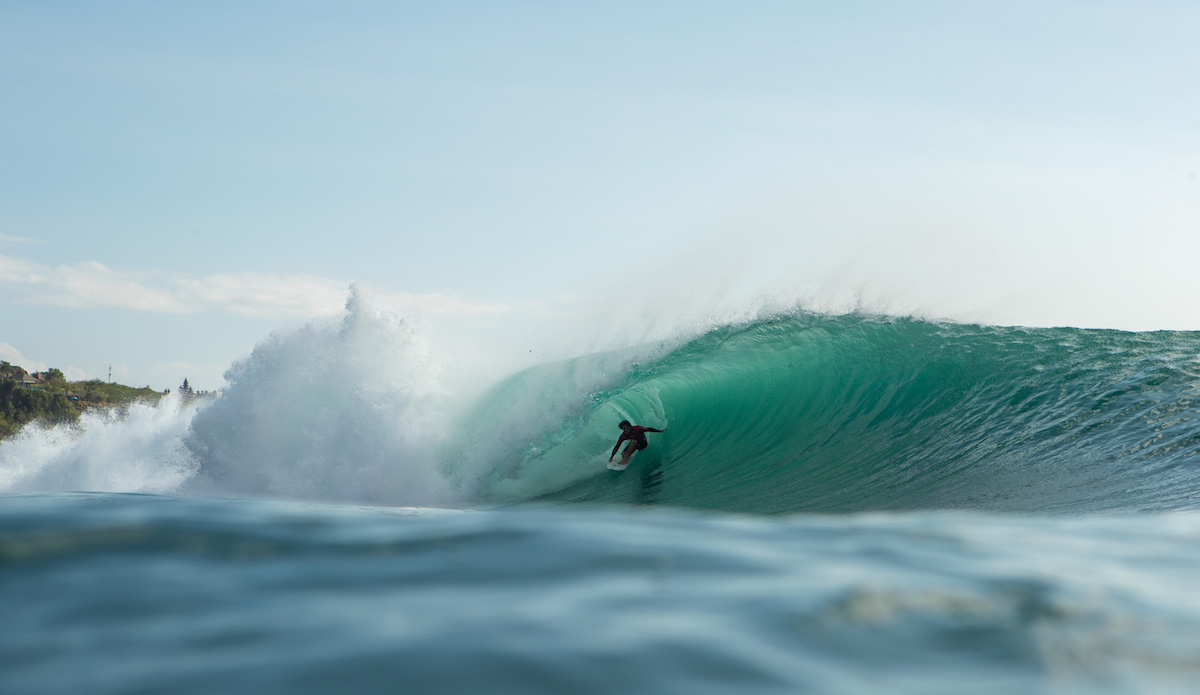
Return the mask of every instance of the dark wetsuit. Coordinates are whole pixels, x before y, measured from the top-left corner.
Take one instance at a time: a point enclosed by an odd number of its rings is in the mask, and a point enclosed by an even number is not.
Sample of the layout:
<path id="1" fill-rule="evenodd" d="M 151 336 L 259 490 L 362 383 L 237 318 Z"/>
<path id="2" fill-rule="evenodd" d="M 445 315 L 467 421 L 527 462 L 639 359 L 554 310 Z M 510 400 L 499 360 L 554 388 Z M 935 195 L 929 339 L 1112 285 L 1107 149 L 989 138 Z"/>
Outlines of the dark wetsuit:
<path id="1" fill-rule="evenodd" d="M 658 429 L 631 425 L 629 432 L 622 432 L 619 439 L 610 456 L 610 460 L 614 456 L 624 441 L 631 440 L 635 442 L 635 450 L 639 451 L 644 449 L 648 446 L 648 442 L 645 436 L 645 432 L 653 432 L 657 433 L 663 431 Z"/>

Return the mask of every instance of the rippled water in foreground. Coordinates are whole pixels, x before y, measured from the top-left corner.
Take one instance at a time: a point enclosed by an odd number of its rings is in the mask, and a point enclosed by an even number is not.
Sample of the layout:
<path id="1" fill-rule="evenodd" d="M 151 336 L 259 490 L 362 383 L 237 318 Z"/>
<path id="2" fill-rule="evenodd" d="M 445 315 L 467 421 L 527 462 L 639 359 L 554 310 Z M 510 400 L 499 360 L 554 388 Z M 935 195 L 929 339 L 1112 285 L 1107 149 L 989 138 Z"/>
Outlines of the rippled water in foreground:
<path id="1" fill-rule="evenodd" d="M 934 512 L 762 519 L 657 509 L 511 509 L 499 511 L 440 511 L 110 494 L 37 494 L 0 497 L 0 689 L 7 693 L 256 692 L 802 692 L 829 693 L 1192 692 L 1200 674 L 1199 515 L 1193 512 L 1073 519 Z"/>

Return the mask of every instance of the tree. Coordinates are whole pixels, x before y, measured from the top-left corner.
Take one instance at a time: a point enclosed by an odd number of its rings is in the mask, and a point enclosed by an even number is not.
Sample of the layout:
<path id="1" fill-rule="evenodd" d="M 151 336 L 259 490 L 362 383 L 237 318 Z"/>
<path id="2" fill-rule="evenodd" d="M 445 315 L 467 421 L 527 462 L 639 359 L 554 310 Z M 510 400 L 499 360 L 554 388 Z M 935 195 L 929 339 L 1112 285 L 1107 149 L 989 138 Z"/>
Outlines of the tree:
<path id="1" fill-rule="evenodd" d="M 0 437 L 8 436 L 16 432 L 24 424 L 39 419 L 43 419 L 52 423 L 68 422 L 78 418 L 78 412 L 63 394 L 22 388 L 13 380 L 0 381 Z"/>
<path id="2" fill-rule="evenodd" d="M 46 373 L 46 379 L 49 384 L 56 387 L 66 387 L 66 380 L 62 371 L 56 368 L 51 368 Z"/>

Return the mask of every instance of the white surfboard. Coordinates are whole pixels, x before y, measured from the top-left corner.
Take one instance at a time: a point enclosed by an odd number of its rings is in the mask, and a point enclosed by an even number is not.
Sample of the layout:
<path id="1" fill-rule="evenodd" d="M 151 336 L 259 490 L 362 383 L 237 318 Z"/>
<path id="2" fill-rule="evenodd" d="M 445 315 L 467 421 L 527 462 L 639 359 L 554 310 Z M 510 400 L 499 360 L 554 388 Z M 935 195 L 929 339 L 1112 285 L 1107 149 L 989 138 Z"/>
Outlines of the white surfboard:
<path id="1" fill-rule="evenodd" d="M 616 461 L 611 461 L 607 463 L 607 468 L 611 470 L 617 471 L 621 471 L 626 469 L 629 464 L 627 463 L 623 465 Z"/>

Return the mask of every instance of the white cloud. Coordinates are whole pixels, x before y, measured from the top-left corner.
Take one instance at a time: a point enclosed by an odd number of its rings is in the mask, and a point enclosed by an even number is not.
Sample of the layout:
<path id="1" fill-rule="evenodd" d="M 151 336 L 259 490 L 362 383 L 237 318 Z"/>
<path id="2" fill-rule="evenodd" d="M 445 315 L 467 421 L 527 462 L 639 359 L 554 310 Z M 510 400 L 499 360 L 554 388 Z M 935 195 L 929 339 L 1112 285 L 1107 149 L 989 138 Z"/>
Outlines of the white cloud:
<path id="1" fill-rule="evenodd" d="M 86 381 L 94 378 L 85 370 L 77 367 L 69 366 L 63 368 L 61 370 L 68 381 Z"/>
<path id="2" fill-rule="evenodd" d="M 16 348 L 9 344 L 0 342 L 0 360 L 21 367 L 29 372 L 43 372 L 51 368 L 44 362 L 36 361 L 26 357 Z M 60 368 L 65 378 L 70 381 L 84 381 L 92 378 L 90 374 L 81 368 L 70 366 Z"/>
<path id="3" fill-rule="evenodd" d="M 36 284 L 45 281 L 45 277 L 41 274 L 45 267 L 27 260 L 0 255 L 0 285 L 7 286 L 16 286 Z"/>
<path id="4" fill-rule="evenodd" d="M 87 309 L 109 307 L 159 313 L 193 313 L 206 310 L 265 316 L 317 316 L 334 314 L 342 308 L 346 292 L 346 283 L 317 277 L 247 273 L 203 276 L 112 268 L 94 261 L 49 267 L 26 259 L 0 255 L 0 290 L 20 303 Z"/>
<path id="5" fill-rule="evenodd" d="M 167 288 L 155 287 L 135 273 L 111 269 L 97 262 L 86 262 L 68 266 L 58 266 L 51 271 L 46 282 L 40 283 L 41 297 L 39 303 L 78 308 L 86 308 L 102 306 L 121 307 L 144 311 L 167 313 L 188 313 L 195 306 L 184 296 Z"/>
<path id="6" fill-rule="evenodd" d="M 16 348 L 6 343 L 0 342 L 0 361 L 8 362 L 13 365 L 19 366 L 30 372 L 39 372 L 49 369 L 45 363 L 37 362 L 26 357 Z"/>
<path id="7" fill-rule="evenodd" d="M 6 234 L 0 233 L 0 243 L 11 245 L 30 245 L 43 243 L 39 240 L 30 238 L 14 236 Z"/>
<path id="8" fill-rule="evenodd" d="M 348 282 L 315 276 L 253 273 L 217 274 L 201 276 L 156 271 L 152 272 L 114 268 L 92 261 L 52 267 L 22 258 L 0 255 L 0 294 L 20 303 L 84 309 L 106 307 L 148 312 L 184 314 L 213 310 L 243 315 L 315 317 L 337 315 L 344 307 L 348 290 Z M 509 311 L 502 303 L 478 303 L 447 295 L 396 293 L 389 297 L 397 307 L 436 316 L 467 317 Z"/>
<path id="9" fill-rule="evenodd" d="M 247 273 L 237 274 L 219 274 L 193 278 L 178 276 L 170 279 L 178 296 L 186 298 L 189 303 L 195 306 L 219 307 L 231 313 L 262 316 L 271 315 L 321 316 L 336 314 L 344 306 L 347 284 L 321 277 Z"/>

